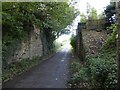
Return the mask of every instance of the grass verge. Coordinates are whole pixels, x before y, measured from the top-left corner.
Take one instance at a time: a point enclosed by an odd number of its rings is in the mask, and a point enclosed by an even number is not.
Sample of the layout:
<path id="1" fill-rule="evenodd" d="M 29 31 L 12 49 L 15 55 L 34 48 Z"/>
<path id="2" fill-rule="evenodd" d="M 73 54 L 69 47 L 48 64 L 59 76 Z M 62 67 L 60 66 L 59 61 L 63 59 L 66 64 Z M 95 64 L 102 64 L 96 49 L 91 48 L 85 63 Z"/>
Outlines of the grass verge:
<path id="1" fill-rule="evenodd" d="M 18 75 L 22 74 L 23 72 L 28 71 L 28 70 L 36 65 L 41 62 L 51 57 L 53 54 L 51 54 L 44 56 L 40 57 L 38 56 L 34 57 L 30 60 L 31 59 L 26 59 L 19 61 L 21 62 L 16 62 L 12 63 L 7 67 L 2 70 L 2 79 L 3 83 L 8 81 L 9 80 L 10 80 L 17 76 Z"/>

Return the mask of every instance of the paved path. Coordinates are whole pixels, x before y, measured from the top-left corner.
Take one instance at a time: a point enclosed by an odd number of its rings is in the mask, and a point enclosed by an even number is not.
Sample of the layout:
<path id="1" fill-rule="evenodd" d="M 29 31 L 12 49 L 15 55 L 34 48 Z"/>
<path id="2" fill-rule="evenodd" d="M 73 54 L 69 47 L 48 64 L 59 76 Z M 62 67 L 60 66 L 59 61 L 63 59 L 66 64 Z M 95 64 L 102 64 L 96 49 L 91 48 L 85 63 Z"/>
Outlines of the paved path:
<path id="1" fill-rule="evenodd" d="M 59 52 L 57 53 L 47 60 L 46 60 L 39 64 L 38 65 L 27 72 L 26 72 L 19 76 L 8 82 L 3 84 L 3 88 L 65 88 L 68 86 L 66 85 L 68 78 L 69 80 L 69 66 L 73 59 L 72 60 L 72 55 L 69 48 L 67 47 L 65 48 Z"/>

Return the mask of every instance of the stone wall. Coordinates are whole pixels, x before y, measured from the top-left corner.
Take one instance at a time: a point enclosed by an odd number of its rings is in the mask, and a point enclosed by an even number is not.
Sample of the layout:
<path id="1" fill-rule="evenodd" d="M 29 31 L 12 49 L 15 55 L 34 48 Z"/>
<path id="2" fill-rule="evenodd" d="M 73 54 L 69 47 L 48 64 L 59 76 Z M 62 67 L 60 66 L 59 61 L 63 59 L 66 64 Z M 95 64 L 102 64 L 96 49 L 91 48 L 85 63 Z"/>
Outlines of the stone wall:
<path id="1" fill-rule="evenodd" d="M 11 55 L 8 61 L 8 65 L 9 64 L 13 62 L 19 61 L 27 58 L 32 59 L 32 57 L 38 56 L 42 56 L 43 54 L 43 46 L 40 35 L 40 30 L 34 26 L 33 29 L 32 31 L 31 29 L 31 31 L 28 35 L 27 39 L 21 42 L 20 48 L 17 50 L 16 51 L 12 57 Z"/>
<path id="2" fill-rule="evenodd" d="M 85 23 L 78 23 L 77 29 L 76 32 L 76 37 L 77 35 L 76 40 L 76 52 L 75 50 L 76 53 L 79 58 L 79 60 L 83 62 L 85 59 L 85 54 L 83 42 L 82 31 L 83 27 L 84 29 Z"/>
<path id="3" fill-rule="evenodd" d="M 104 28 L 105 20 L 103 19 L 99 19 L 97 20 L 88 20 L 86 23 L 86 29 L 89 30 L 103 30 Z"/>

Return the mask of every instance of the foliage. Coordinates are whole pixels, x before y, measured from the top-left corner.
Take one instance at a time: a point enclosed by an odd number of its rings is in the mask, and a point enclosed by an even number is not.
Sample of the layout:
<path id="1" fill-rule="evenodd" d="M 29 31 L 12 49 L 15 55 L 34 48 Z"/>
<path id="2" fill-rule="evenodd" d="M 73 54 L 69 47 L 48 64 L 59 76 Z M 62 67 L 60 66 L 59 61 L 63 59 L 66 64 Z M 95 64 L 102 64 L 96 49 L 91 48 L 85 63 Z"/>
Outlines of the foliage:
<path id="1" fill-rule="evenodd" d="M 72 78 L 71 76 L 71 80 L 69 82 L 70 87 L 74 88 L 78 87 L 76 88 L 82 88 L 86 87 L 87 83 L 87 82 L 89 78 L 87 74 L 88 70 L 88 68 L 82 67 L 81 67 L 79 71 L 80 72 L 75 73 L 73 76 Z"/>
<path id="2" fill-rule="evenodd" d="M 61 50 L 61 49 L 63 45 L 64 44 L 57 41 L 54 41 L 54 48 L 56 52 L 60 50 Z"/>
<path id="3" fill-rule="evenodd" d="M 86 61 L 84 65 L 78 64 L 79 63 L 74 63 L 71 68 L 73 68 L 72 70 L 76 69 L 76 72 L 73 72 L 73 74 L 70 81 L 69 82 L 70 86 L 76 88 L 82 87 L 85 88 L 99 88 L 103 89 L 103 88 L 107 89 L 109 88 L 113 90 L 116 89 L 117 82 L 116 73 L 117 75 L 116 71 L 117 73 L 116 55 L 115 50 L 105 50 L 101 51 L 98 55 L 94 56 L 88 56 L 86 57 Z"/>
<path id="4" fill-rule="evenodd" d="M 80 22 L 81 22 L 85 23 L 87 19 L 86 14 L 85 16 L 83 12 L 80 16 Z"/>
<path id="5" fill-rule="evenodd" d="M 32 60 L 28 59 L 23 60 L 19 62 L 15 62 L 11 64 L 4 69 L 3 68 L 3 72 L 2 76 L 3 82 L 8 81 L 10 79 L 11 79 L 17 75 L 20 74 L 25 71 L 29 69 L 35 65 L 36 63 L 37 65 L 37 62 L 42 58 L 38 57 L 33 58 Z"/>
<path id="6" fill-rule="evenodd" d="M 96 9 L 92 7 L 90 10 L 89 19 L 96 20 L 97 18 L 97 10 Z"/>
<path id="7" fill-rule="evenodd" d="M 99 14 L 98 15 L 98 19 L 105 19 L 105 16 L 104 11 Z"/>
<path id="8" fill-rule="evenodd" d="M 87 16 L 88 18 L 86 19 L 95 20 L 98 18 L 97 11 L 97 10 L 88 3 L 87 4 Z"/>
<path id="9" fill-rule="evenodd" d="M 95 57 L 90 57 L 88 58 L 88 62 L 87 62 L 90 68 L 91 75 L 91 79 L 92 83 L 94 86 L 94 87 L 105 88 L 111 88 L 115 89 L 117 84 L 116 72 L 117 72 L 116 56 L 115 52 L 110 52 L 109 54 L 108 50 L 106 53 L 103 52 L 98 55 Z"/>
<path id="10" fill-rule="evenodd" d="M 107 32 L 110 34 L 114 32 L 115 30 L 116 32 L 116 24 L 111 24 L 111 26 L 109 27 L 107 27 Z"/>
<path id="11" fill-rule="evenodd" d="M 108 31 L 112 33 L 109 35 L 103 48 L 105 49 L 112 48 L 116 47 L 117 33 L 116 26 L 117 25 L 113 24 L 109 27 L 108 26 Z"/>
<path id="12" fill-rule="evenodd" d="M 11 32 L 16 34 L 15 31 L 20 33 L 21 31 L 24 27 L 22 27 L 26 24 L 25 23 L 29 24 L 30 23 L 34 24 L 43 28 L 51 28 L 53 32 L 51 33 L 57 33 L 59 32 L 72 22 L 72 20 L 76 17 L 77 13 L 74 8 L 69 6 L 67 3 L 67 2 L 60 3 L 54 2 L 49 2 L 51 3 L 46 2 L 36 3 L 29 3 L 31 2 L 21 3 L 22 2 L 18 3 L 8 3 L 4 2 L 2 5 L 3 9 L 3 25 L 7 31 L 10 30 Z"/>
<path id="13" fill-rule="evenodd" d="M 105 11 L 106 19 L 109 21 L 106 23 L 109 23 L 107 30 L 109 33 L 109 35 L 104 46 L 100 51 L 98 54 L 94 55 L 87 55 L 86 58 L 86 62 L 85 60 L 84 64 L 80 64 L 76 62 L 73 63 L 71 67 L 73 69 L 71 69 L 73 73 L 70 81 L 69 82 L 70 87 L 77 88 L 85 88 L 92 89 L 96 88 L 101 90 L 105 89 L 116 90 L 117 84 L 117 65 L 116 58 L 117 60 L 116 53 L 116 44 L 117 34 L 116 25 L 111 23 L 114 23 L 113 17 L 112 17 L 115 13 L 115 9 L 114 4 L 112 4 L 107 6 Z M 88 16 L 92 16 L 92 17 L 94 16 L 90 15 L 90 10 L 91 6 L 88 4 L 87 12 Z M 94 13 L 93 15 L 95 15 Z"/>
<path id="14" fill-rule="evenodd" d="M 106 28 L 107 27 L 114 23 L 115 22 L 113 17 L 112 17 L 115 13 L 116 15 L 115 7 L 115 3 L 113 2 L 111 2 L 110 5 L 108 5 L 104 11 L 106 16 L 106 22 L 107 20 L 106 24 Z"/>
<path id="15" fill-rule="evenodd" d="M 70 40 L 71 42 L 70 41 L 71 46 L 75 49 L 73 50 L 76 50 L 76 39 L 77 41 L 76 36 L 72 36 Z"/>
<path id="16" fill-rule="evenodd" d="M 73 73 L 74 73 L 78 72 L 81 67 L 79 62 L 78 61 L 74 61 L 71 65 L 71 69 Z"/>
<path id="17" fill-rule="evenodd" d="M 70 81 L 69 80 L 69 84 L 71 87 L 78 88 L 85 88 L 92 89 L 90 88 L 110 89 L 114 90 L 116 89 L 117 81 L 117 70 L 116 55 L 116 51 L 115 47 L 116 43 L 116 26 L 114 23 L 110 28 L 109 26 L 109 30 L 112 31 L 105 44 L 101 51 L 97 54 L 93 56 L 92 55 L 88 55 L 86 56 L 86 60 L 84 64 L 79 64 L 79 62 L 74 62 L 72 66 L 71 66 L 73 74 Z"/>
<path id="18" fill-rule="evenodd" d="M 71 24 L 71 23 L 75 17 L 76 17 L 78 12 L 73 8 L 74 7 L 69 6 L 67 2 L 60 2 L 62 3 L 54 2 L 17 2 L 3 2 L 2 5 L 2 27 L 3 31 L 2 33 L 3 39 L 2 37 L 3 44 L 2 42 L 3 50 L 3 57 L 6 57 L 8 54 L 8 52 L 10 56 L 11 54 L 11 50 L 13 55 L 16 49 L 17 51 L 20 47 L 19 48 L 20 43 L 24 40 L 24 41 L 29 37 L 31 30 L 35 29 L 34 28 L 34 25 L 39 28 L 40 28 L 40 31 L 43 37 L 47 39 L 48 47 L 51 51 L 53 47 L 53 42 L 56 38 L 57 37 L 61 35 L 61 33 L 66 29 L 64 29 L 67 25 Z M 19 45 L 14 45 L 16 44 L 15 41 L 20 41 Z M 14 50 L 12 50 L 13 46 L 15 46 Z M 41 40 L 44 42 L 46 41 Z M 7 61 L 7 58 L 6 60 L 3 61 Z"/>
<path id="19" fill-rule="evenodd" d="M 3 68 L 7 66 L 7 65 L 10 61 L 8 60 L 12 57 L 10 56 L 13 56 L 15 52 L 21 48 L 20 44 L 21 45 L 20 43 L 22 42 L 19 40 L 13 40 L 10 42 L 6 42 L 8 43 L 3 42 L 2 47 L 3 48 L 2 53 L 2 64 Z M 9 44 L 8 46 L 6 45 Z"/>
<path id="20" fill-rule="evenodd" d="M 20 61 L 18 62 L 14 62 L 10 64 L 5 68 L 1 68 L 3 69 L 2 75 L 2 79 L 4 83 L 5 82 L 9 80 L 22 73 L 29 70 L 29 69 L 33 67 L 42 61 L 47 59 L 47 58 L 51 57 L 51 54 L 48 55 L 40 57 L 38 56 L 36 56 L 31 59 L 28 58 Z"/>

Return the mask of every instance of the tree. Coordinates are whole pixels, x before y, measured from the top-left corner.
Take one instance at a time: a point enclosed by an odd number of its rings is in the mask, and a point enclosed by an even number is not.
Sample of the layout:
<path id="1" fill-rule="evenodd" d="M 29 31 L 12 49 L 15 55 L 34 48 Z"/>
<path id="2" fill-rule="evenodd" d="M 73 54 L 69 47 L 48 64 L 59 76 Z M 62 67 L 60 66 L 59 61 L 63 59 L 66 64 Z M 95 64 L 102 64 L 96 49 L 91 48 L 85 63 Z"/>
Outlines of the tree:
<path id="1" fill-rule="evenodd" d="M 96 20 L 97 18 L 97 10 L 93 7 L 91 8 L 90 9 L 90 13 L 89 18 L 93 20 Z"/>
<path id="2" fill-rule="evenodd" d="M 113 17 L 112 17 L 115 13 L 116 15 L 115 7 L 115 3 L 111 2 L 110 5 L 108 5 L 104 11 L 105 13 L 106 19 L 105 17 L 106 21 L 106 27 L 110 26 L 111 24 L 115 23 Z"/>
<path id="3" fill-rule="evenodd" d="M 50 32 L 54 35 L 58 35 L 55 33 L 61 33 L 61 30 L 65 28 L 67 25 L 71 24 L 71 23 L 76 16 L 77 14 L 76 10 L 72 7 L 69 6 L 67 2 L 57 3 L 59 2 L 41 2 L 35 3 L 37 2 L 32 3 L 28 2 L 24 3 L 20 2 L 18 3 L 9 2 L 11 3 L 4 3 L 2 4 L 3 8 L 3 28 L 4 26 L 5 30 L 3 30 L 3 34 L 4 33 L 8 31 L 15 31 L 11 33 L 13 33 L 17 32 L 18 33 L 20 31 L 21 34 L 21 31 L 25 31 L 22 29 L 26 29 L 22 26 L 28 26 L 25 24 L 31 23 L 43 28 L 51 28 L 52 31 Z M 19 27 L 19 30 L 18 29 Z"/>
<path id="4" fill-rule="evenodd" d="M 102 12 L 98 15 L 98 19 L 104 19 L 105 17 L 105 16 L 104 12 Z"/>
<path id="5" fill-rule="evenodd" d="M 97 10 L 88 3 L 87 4 L 87 16 L 88 18 L 86 19 L 96 20 L 97 18 Z"/>
<path id="6" fill-rule="evenodd" d="M 87 17 L 89 17 L 91 5 L 87 2 L 87 11 L 86 14 L 87 12 Z"/>
<path id="7" fill-rule="evenodd" d="M 87 18 L 87 17 L 83 12 L 80 16 L 80 22 L 86 22 Z"/>
<path id="8" fill-rule="evenodd" d="M 53 47 L 53 43 L 56 38 L 56 37 L 60 36 L 61 32 L 62 34 L 64 29 L 67 25 L 71 24 L 74 19 L 77 15 L 77 11 L 73 8 L 75 7 L 69 6 L 70 5 L 66 2 L 60 2 L 62 3 L 56 2 L 3 2 L 2 5 L 2 30 L 3 32 L 2 37 L 3 35 L 2 42 L 2 47 L 3 61 L 5 60 L 6 63 L 6 58 L 8 54 L 9 56 L 11 51 L 14 53 L 16 49 L 18 45 L 15 44 L 15 42 L 20 41 L 20 43 L 27 38 L 31 34 L 29 34 L 34 27 L 35 26 L 40 29 L 41 36 L 44 35 L 42 36 L 46 37 L 49 49 L 53 50 L 52 49 Z M 9 50 L 11 45 L 15 45 L 16 47 L 14 50 Z"/>

